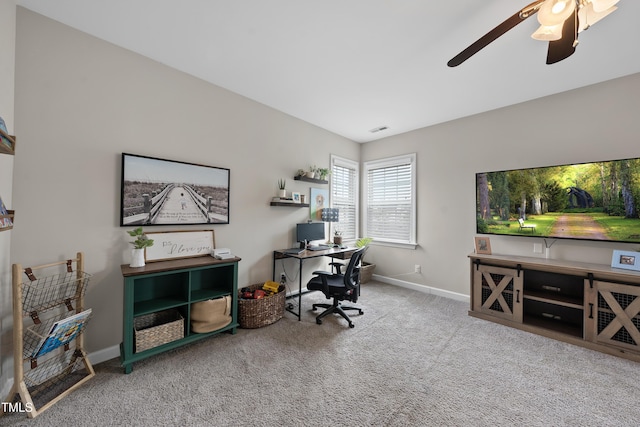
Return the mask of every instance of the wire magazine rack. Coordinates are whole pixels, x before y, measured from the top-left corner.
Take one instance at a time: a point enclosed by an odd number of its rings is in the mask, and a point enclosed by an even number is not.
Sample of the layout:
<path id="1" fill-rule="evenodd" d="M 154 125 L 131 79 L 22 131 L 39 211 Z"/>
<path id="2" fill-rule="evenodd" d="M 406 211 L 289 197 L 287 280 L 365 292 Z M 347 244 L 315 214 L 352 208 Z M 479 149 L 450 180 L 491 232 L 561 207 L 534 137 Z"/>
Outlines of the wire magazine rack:
<path id="1" fill-rule="evenodd" d="M 30 268 L 24 268 L 19 264 L 13 264 L 12 271 L 13 301 L 14 382 L 6 402 L 20 403 L 24 407 L 28 417 L 32 419 L 96 375 L 84 349 L 83 332 L 92 311 L 84 309 L 84 295 L 91 276 L 84 271 L 83 253 L 78 252 L 76 258 Z M 62 271 L 66 265 L 66 271 L 50 275 L 51 270 Z"/>

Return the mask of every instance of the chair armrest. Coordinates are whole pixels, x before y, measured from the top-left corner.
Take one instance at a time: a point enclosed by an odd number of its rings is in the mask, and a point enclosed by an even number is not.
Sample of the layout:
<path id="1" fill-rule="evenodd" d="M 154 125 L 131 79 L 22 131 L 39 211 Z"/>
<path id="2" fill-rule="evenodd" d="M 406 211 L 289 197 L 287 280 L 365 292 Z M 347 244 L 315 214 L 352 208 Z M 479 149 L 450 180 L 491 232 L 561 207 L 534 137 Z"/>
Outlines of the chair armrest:
<path id="1" fill-rule="evenodd" d="M 324 271 L 317 270 L 319 271 L 315 271 L 311 274 L 322 276 L 332 276 L 333 274 L 332 272 Z"/>
<path id="2" fill-rule="evenodd" d="M 336 268 L 336 273 L 338 274 L 342 274 L 342 267 L 346 267 L 346 265 L 344 263 L 340 262 L 330 262 L 329 265 Z"/>

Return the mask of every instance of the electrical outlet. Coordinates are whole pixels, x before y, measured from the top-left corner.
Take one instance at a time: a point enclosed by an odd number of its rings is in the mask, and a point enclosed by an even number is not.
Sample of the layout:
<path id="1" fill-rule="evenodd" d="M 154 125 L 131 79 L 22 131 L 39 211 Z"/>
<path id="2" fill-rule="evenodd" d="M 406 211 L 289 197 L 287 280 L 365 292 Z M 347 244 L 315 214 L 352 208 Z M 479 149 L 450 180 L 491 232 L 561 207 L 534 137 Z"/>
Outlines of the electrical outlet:
<path id="1" fill-rule="evenodd" d="M 421 272 L 421 265 L 416 264 L 414 267 L 414 272 L 418 274 L 422 273 Z"/>
<path id="2" fill-rule="evenodd" d="M 533 252 L 536 253 L 542 253 L 542 244 L 540 243 L 534 243 L 533 246 Z"/>
<path id="3" fill-rule="evenodd" d="M 286 277 L 285 273 L 281 273 L 280 281 L 281 283 L 285 283 L 286 281 Z"/>

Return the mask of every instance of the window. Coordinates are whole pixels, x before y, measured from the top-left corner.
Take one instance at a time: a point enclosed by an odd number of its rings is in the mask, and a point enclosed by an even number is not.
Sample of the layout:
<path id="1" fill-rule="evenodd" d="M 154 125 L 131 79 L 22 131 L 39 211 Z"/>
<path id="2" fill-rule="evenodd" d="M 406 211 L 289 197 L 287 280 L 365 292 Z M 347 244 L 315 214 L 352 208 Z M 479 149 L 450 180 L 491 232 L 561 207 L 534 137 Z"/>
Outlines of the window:
<path id="1" fill-rule="evenodd" d="M 364 235 L 373 238 L 375 242 L 416 246 L 416 240 L 416 153 L 407 155 L 373 161 L 364 163 L 364 183 L 363 187 L 364 195 L 363 207 L 365 211 L 364 220 Z"/>
<path id="2" fill-rule="evenodd" d="M 359 165 L 357 162 L 331 155 L 331 207 L 339 209 L 339 222 L 332 225 L 334 230 L 340 230 L 344 240 L 355 240 L 358 236 L 358 209 Z"/>

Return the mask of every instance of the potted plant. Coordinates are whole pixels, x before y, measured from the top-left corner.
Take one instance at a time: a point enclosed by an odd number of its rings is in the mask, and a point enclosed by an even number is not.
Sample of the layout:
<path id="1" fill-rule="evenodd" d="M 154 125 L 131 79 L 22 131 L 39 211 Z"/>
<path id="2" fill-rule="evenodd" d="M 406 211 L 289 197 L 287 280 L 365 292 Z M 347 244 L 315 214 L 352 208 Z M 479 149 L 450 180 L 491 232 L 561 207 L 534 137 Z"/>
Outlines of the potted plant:
<path id="1" fill-rule="evenodd" d="M 315 165 L 310 167 L 309 171 L 306 172 L 306 176 L 309 178 L 315 178 L 316 172 L 317 169 Z"/>
<path id="2" fill-rule="evenodd" d="M 360 283 L 366 283 L 371 280 L 376 264 L 366 263 L 363 258 L 362 263 L 360 270 Z M 369 245 L 373 239 L 370 237 L 365 237 L 358 239 L 355 243 L 355 247 L 360 248 L 365 247 Z"/>
<path id="3" fill-rule="evenodd" d="M 330 169 L 326 168 L 319 168 L 318 167 L 317 172 L 319 175 L 319 179 L 324 180 L 325 180 L 330 173 L 331 173 Z"/>
<path id="4" fill-rule="evenodd" d="M 279 179 L 278 181 L 279 195 L 280 198 L 286 198 L 286 180 L 282 179 Z"/>
<path id="5" fill-rule="evenodd" d="M 145 248 L 153 246 L 154 240 L 148 238 L 144 232 L 142 226 L 135 229 L 126 232 L 132 237 L 135 237 L 136 239 L 130 242 L 133 246 L 131 262 L 129 267 L 143 267 L 145 264 Z"/>
<path id="6" fill-rule="evenodd" d="M 342 231 L 338 230 L 335 230 L 334 233 L 334 244 L 338 245 L 342 245 Z"/>

